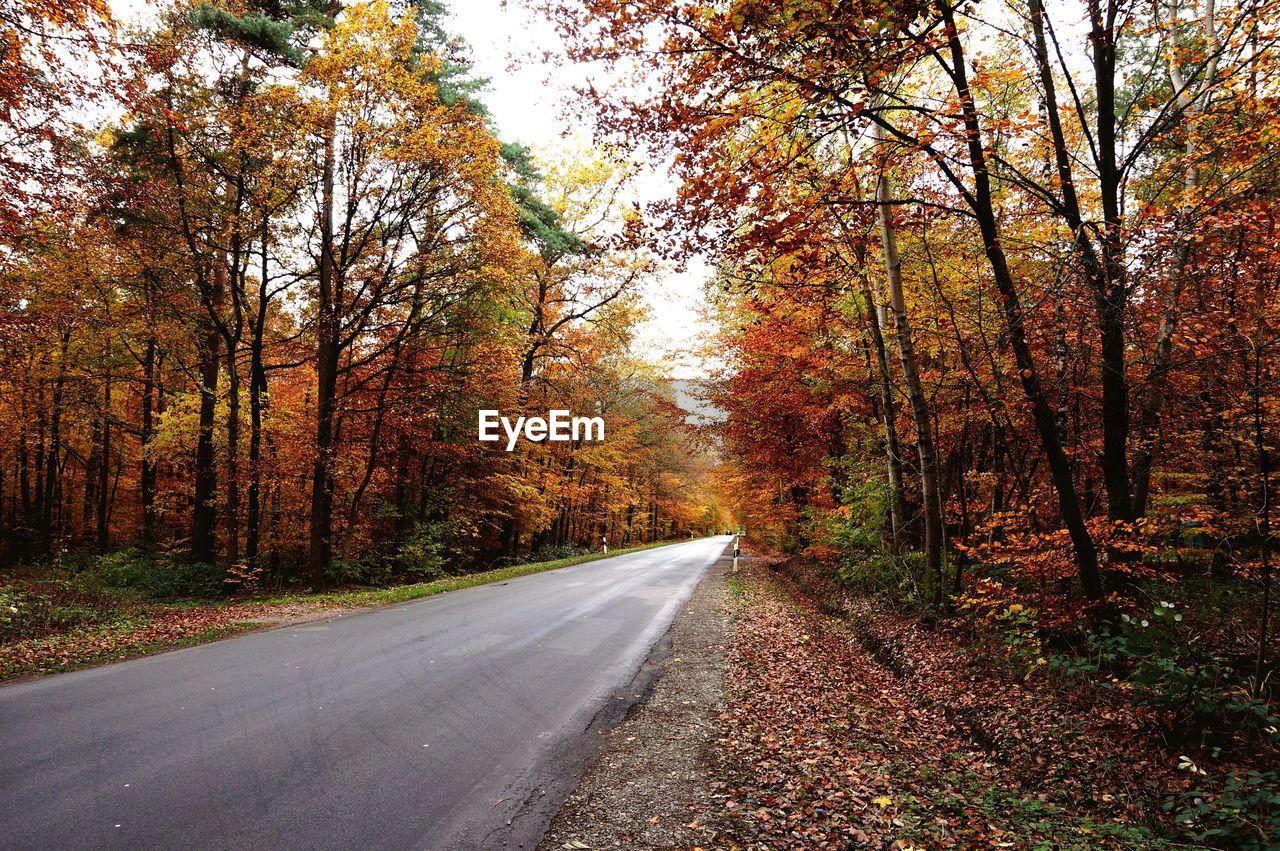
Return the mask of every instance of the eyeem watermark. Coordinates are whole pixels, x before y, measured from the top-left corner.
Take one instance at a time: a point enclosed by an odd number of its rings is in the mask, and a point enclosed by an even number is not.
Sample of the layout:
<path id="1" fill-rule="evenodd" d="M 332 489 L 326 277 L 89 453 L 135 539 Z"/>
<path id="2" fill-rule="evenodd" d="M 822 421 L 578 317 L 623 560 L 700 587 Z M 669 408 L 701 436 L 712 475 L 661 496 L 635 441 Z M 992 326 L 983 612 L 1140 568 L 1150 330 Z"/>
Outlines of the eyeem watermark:
<path id="1" fill-rule="evenodd" d="M 603 441 L 605 437 L 605 424 L 603 418 L 574 416 L 569 410 L 561 409 L 550 410 L 547 417 L 518 417 L 514 423 L 507 417 L 501 416 L 499 410 L 483 409 L 478 411 L 478 440 L 488 442 L 496 442 L 502 439 L 500 431 L 505 432 L 507 440 L 506 451 L 512 451 L 521 435 L 531 442 L 552 441 Z"/>

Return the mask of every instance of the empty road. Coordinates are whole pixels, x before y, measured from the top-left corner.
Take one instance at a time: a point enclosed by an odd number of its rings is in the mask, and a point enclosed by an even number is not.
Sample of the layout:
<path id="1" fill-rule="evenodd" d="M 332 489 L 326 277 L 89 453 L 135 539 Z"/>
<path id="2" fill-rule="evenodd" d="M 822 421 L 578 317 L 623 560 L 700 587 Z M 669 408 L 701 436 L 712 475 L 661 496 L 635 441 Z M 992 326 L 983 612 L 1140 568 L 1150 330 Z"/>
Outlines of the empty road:
<path id="1" fill-rule="evenodd" d="M 645 662 L 708 567 L 720 557 L 730 539 L 720 536 L 630 554 L 353 615 L 241 636 L 221 642 L 0 688 L 0 846 L 7 848 L 390 848 L 481 849 L 535 846 L 563 798 L 573 787 L 599 728 L 621 714 L 643 687 Z"/>

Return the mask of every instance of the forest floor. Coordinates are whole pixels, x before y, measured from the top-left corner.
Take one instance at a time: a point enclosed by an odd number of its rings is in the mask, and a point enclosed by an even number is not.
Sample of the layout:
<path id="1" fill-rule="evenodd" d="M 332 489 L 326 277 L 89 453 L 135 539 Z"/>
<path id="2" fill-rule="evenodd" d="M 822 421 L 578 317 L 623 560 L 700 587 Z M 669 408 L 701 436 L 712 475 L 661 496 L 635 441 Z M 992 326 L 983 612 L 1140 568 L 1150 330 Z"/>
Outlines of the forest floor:
<path id="1" fill-rule="evenodd" d="M 96 587 L 78 580 L 75 575 L 53 576 L 39 570 L 0 576 L 0 682 L 78 669 L 203 643 L 247 631 L 345 615 L 371 608 L 578 564 L 671 543 L 662 542 L 610 552 L 585 554 L 549 561 L 526 563 L 478 573 L 449 576 L 427 582 L 381 588 L 342 588 L 320 593 L 262 593 L 215 600 L 158 601 L 139 598 L 126 590 Z"/>
<path id="2" fill-rule="evenodd" d="M 867 613 L 852 618 L 759 559 L 745 559 L 741 572 L 709 576 L 673 628 L 673 656 L 650 697 L 609 735 L 596 761 L 558 816 L 542 845 L 543 851 L 612 848 L 772 849 L 915 848 L 1147 848 L 1196 846 L 1171 841 L 1161 797 L 1182 782 L 1163 751 L 1121 745 L 1117 730 L 1129 731 L 1130 719 L 1113 712 L 1095 721 L 1017 682 L 967 681 L 950 668 L 961 664 L 944 652 L 910 645 L 908 621 Z M 920 654 L 919 667 L 899 665 L 896 652 Z M 947 643 L 930 634 L 932 647 Z"/>

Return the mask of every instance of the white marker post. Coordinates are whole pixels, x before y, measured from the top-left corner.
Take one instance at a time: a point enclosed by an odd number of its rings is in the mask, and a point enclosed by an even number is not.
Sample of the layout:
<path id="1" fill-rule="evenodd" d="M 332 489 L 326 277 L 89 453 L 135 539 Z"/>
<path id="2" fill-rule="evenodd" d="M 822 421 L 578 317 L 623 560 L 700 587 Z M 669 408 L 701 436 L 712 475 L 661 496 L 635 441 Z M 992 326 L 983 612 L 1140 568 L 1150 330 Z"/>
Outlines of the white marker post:
<path id="1" fill-rule="evenodd" d="M 733 542 L 733 572 L 737 573 L 739 569 L 739 559 L 740 553 L 739 536 L 735 535 Z"/>
<path id="2" fill-rule="evenodd" d="M 608 551 L 607 535 L 602 535 L 602 549 L 603 553 L 607 554 L 609 550 Z"/>

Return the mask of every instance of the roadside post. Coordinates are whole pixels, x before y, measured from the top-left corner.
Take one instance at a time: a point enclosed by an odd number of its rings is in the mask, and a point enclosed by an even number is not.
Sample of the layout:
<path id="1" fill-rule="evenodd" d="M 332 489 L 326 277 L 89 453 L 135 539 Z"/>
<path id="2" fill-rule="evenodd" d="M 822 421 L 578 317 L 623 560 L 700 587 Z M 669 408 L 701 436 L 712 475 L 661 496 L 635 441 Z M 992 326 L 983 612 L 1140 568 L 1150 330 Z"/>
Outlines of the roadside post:
<path id="1" fill-rule="evenodd" d="M 740 551 L 739 536 L 735 534 L 733 542 L 733 572 L 736 573 L 739 571 L 739 561 Z"/>
<path id="2" fill-rule="evenodd" d="M 607 535 L 602 535 L 602 549 L 603 553 L 607 554 L 609 550 L 608 549 Z"/>

